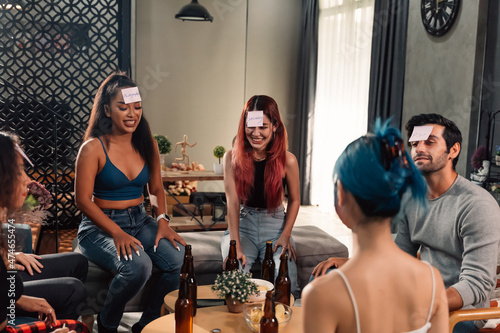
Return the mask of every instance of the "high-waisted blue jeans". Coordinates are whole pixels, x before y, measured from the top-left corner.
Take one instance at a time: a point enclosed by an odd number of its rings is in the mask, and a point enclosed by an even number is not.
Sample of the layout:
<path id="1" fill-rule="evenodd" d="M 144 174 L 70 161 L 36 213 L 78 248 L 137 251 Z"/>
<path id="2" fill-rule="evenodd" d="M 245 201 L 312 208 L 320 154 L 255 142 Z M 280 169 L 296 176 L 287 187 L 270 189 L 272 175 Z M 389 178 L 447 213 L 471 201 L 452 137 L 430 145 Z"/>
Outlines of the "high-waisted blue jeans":
<path id="1" fill-rule="evenodd" d="M 244 271 L 249 272 L 252 266 L 258 258 L 262 263 L 265 255 L 266 243 L 269 240 L 273 242 L 273 246 L 281 235 L 285 222 L 285 214 L 284 209 L 281 205 L 275 212 L 269 213 L 264 209 L 254 208 L 243 206 L 240 210 L 240 222 L 239 229 L 241 246 L 247 261 Z M 288 262 L 288 269 L 291 282 L 291 292 L 297 300 L 300 296 L 297 280 L 297 267 L 295 261 L 292 260 Z M 226 230 L 222 239 L 221 246 L 222 255 L 224 260 L 228 256 L 230 236 L 228 230 Z M 283 249 L 279 246 L 277 250 L 274 254 L 273 258 L 275 262 L 275 277 L 277 277 L 280 264 L 280 255 Z M 290 241 L 294 247 L 296 246 L 291 237 Z"/>
<path id="2" fill-rule="evenodd" d="M 183 261 L 184 247 L 179 245 L 180 252 L 166 239 L 161 239 L 155 253 L 154 246 L 158 225 L 154 218 L 146 214 L 143 204 L 123 210 L 102 209 L 104 213 L 127 233 L 139 240 L 144 248 L 144 250 L 139 247 L 140 257 L 132 250 L 133 260 L 118 259 L 115 245 L 112 237 L 104 232 L 92 223 L 88 218 L 84 215 L 78 233 L 79 246 L 82 252 L 87 258 L 101 267 L 115 274 L 109 288 L 103 308 L 100 314 L 100 320 L 104 327 L 111 329 L 117 328 L 123 314 L 126 303 L 134 297 L 143 287 L 151 275 L 153 263 L 163 272 L 155 288 L 151 299 L 139 322 L 144 326 L 160 316 L 161 307 L 165 295 L 171 291 L 179 288 L 180 276 L 180 269 Z"/>

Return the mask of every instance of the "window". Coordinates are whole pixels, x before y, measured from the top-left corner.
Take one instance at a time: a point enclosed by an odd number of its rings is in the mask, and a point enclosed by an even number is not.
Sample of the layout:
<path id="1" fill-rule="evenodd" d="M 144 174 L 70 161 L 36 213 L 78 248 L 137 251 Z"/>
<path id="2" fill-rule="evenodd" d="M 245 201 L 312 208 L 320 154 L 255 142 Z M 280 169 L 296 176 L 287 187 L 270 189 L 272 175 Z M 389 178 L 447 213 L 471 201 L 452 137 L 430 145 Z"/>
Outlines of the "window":
<path id="1" fill-rule="evenodd" d="M 318 53 L 318 66 L 316 96 L 314 117 L 312 126 L 313 130 L 312 165 L 311 170 L 311 203 L 319 206 L 322 211 L 333 213 L 333 191 L 332 172 L 336 160 L 349 142 L 366 133 L 368 112 L 368 103 L 374 0 L 321 0 L 320 7 Z"/>

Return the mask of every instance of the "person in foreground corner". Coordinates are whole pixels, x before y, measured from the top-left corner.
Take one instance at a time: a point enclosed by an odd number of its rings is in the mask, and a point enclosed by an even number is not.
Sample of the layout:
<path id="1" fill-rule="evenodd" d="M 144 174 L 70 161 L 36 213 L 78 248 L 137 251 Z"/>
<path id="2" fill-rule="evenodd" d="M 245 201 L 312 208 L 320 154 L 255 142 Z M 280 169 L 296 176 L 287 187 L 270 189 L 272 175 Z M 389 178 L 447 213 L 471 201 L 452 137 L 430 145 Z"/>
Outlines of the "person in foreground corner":
<path id="1" fill-rule="evenodd" d="M 78 233 L 79 245 L 83 254 L 91 261 L 115 274 L 110 286 L 103 308 L 97 318 L 99 333 L 116 332 L 126 304 L 141 290 L 151 275 L 153 263 L 163 272 L 146 309 L 138 322 L 131 327 L 134 333 L 140 332 L 145 325 L 159 317 L 164 296 L 170 291 L 178 289 L 185 242 L 169 225 L 161 174 L 158 148 L 153 138 L 148 124 L 143 115 L 140 95 L 135 83 L 122 72 L 115 72 L 103 81 L 96 95 L 84 141 L 77 157 L 75 180 L 75 201 L 83 216 Z M 146 214 L 143 202 L 143 188 L 147 183 L 151 202 L 157 220 Z"/>
<path id="2" fill-rule="evenodd" d="M 77 253 L 69 255 L 54 254 L 46 261 L 47 256 L 26 255 L 9 251 L 16 240 L 10 236 L 10 226 L 6 235 L 0 235 L 0 332 L 4 332 L 16 325 L 34 322 L 38 320 L 44 320 L 49 328 L 56 323 L 56 313 L 59 318 L 78 319 L 78 307 L 86 297 L 86 290 L 82 280 L 86 278 L 87 268 L 87 261 L 84 257 Z M 10 219 L 10 214 L 21 208 L 26 197 L 28 184 L 30 180 L 25 171 L 23 157 L 30 163 L 26 155 L 19 145 L 17 136 L 11 133 L 0 132 L 0 208 L 0 227 Z M 69 328 L 58 328 L 53 333 L 67 333 Z M 29 271 L 33 274 L 24 274 L 23 270 Z M 29 278 L 30 282 L 23 281 Z"/>
<path id="3" fill-rule="evenodd" d="M 315 279 L 305 287 L 302 297 L 304 332 L 448 332 L 448 307 L 443 283 L 439 272 L 428 263 L 414 258 L 397 247 L 391 236 L 391 219 L 400 210 L 402 194 L 409 188 L 418 202 L 425 202 L 425 182 L 406 152 L 399 131 L 386 125 L 381 128 L 378 123 L 376 134 L 368 134 L 350 143 L 337 160 L 334 171 L 334 185 L 335 209 L 342 222 L 356 234 L 357 252 L 339 268 L 320 278 Z"/>
<path id="4" fill-rule="evenodd" d="M 227 258 L 229 250 L 229 240 L 236 240 L 237 257 L 241 262 L 245 271 L 250 271 L 252 264 L 258 259 L 263 262 L 267 240 L 273 241 L 273 245 L 276 276 L 280 265 L 280 255 L 288 252 L 290 259 L 288 266 L 291 283 L 291 292 L 297 299 L 300 295 L 297 280 L 297 269 L 295 261 L 295 247 L 291 234 L 300 206 L 299 181 L 299 172 L 297 160 L 293 154 L 287 151 L 288 141 L 286 129 L 281 119 L 277 103 L 271 97 L 263 95 L 255 95 L 248 100 L 241 115 L 237 135 L 232 149 L 226 153 L 223 160 L 224 168 L 224 184 L 227 201 L 228 230 L 224 234 L 221 244 L 223 258 Z M 288 190 L 288 200 L 286 214 L 283 206 L 285 186 Z"/>

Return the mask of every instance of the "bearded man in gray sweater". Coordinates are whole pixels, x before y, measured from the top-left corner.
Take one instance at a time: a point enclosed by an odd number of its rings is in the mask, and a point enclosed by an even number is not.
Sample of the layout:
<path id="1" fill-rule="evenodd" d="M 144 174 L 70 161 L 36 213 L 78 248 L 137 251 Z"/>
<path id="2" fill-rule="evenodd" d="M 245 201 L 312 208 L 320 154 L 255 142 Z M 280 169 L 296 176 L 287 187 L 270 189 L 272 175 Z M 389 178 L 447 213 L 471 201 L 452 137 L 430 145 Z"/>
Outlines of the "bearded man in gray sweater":
<path id="1" fill-rule="evenodd" d="M 450 311 L 465 308 L 476 308 L 489 307 L 489 297 L 496 285 L 496 270 L 500 238 L 500 209 L 498 204 L 488 192 L 458 174 L 455 169 L 460 152 L 462 139 L 461 132 L 453 122 L 437 114 L 421 114 L 410 119 L 405 127 L 407 131 L 411 147 L 411 155 L 417 167 L 422 173 L 428 185 L 428 199 L 426 207 L 419 206 L 410 194 L 404 199 L 400 213 L 394 220 L 398 230 L 396 242 L 399 247 L 415 257 L 419 249 L 421 259 L 427 261 L 439 270 L 444 280 Z M 483 323 L 464 322 L 456 325 L 454 332 L 475 332 Z"/>

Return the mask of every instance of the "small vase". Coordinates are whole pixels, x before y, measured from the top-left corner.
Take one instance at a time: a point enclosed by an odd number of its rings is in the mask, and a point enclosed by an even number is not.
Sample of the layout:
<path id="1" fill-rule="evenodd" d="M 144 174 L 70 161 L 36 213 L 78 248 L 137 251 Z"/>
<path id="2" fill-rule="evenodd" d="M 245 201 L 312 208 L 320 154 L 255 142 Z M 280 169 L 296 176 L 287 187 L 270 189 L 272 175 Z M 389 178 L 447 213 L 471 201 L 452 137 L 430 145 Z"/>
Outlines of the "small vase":
<path id="1" fill-rule="evenodd" d="M 160 158 L 160 161 L 161 169 L 165 171 L 166 169 L 166 167 L 165 160 L 168 154 L 159 154 Z"/>
<path id="2" fill-rule="evenodd" d="M 245 304 L 237 300 L 233 300 L 230 295 L 226 295 L 225 299 L 226 301 L 227 307 L 229 312 L 234 313 L 239 313 L 243 312 L 243 304 Z"/>
<path id="3" fill-rule="evenodd" d="M 495 164 L 498 166 L 500 166 L 500 155 L 496 155 L 495 158 Z"/>
<path id="4" fill-rule="evenodd" d="M 223 174 L 223 164 L 215 163 L 214 164 L 214 173 L 217 174 Z"/>

